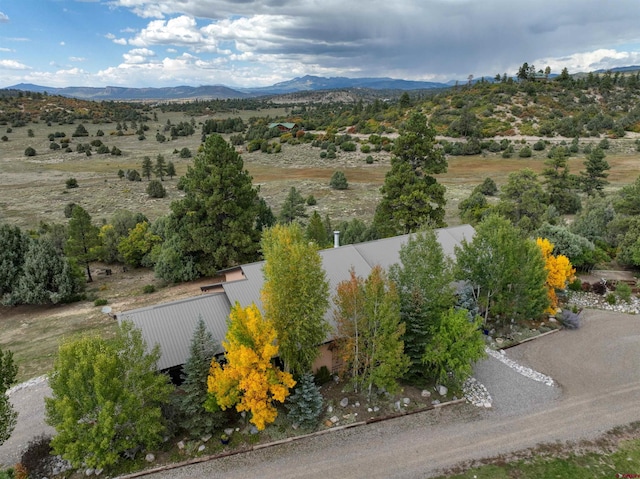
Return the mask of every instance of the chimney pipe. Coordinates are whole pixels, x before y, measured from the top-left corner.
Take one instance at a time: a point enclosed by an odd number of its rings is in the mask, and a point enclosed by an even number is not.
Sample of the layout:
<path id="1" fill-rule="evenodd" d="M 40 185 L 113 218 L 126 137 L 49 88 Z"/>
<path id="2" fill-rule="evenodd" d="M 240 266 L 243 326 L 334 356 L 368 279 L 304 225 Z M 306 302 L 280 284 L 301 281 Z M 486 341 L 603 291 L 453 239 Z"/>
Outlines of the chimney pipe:
<path id="1" fill-rule="evenodd" d="M 333 232 L 334 236 L 334 248 L 338 248 L 340 245 L 340 231 L 335 231 Z"/>

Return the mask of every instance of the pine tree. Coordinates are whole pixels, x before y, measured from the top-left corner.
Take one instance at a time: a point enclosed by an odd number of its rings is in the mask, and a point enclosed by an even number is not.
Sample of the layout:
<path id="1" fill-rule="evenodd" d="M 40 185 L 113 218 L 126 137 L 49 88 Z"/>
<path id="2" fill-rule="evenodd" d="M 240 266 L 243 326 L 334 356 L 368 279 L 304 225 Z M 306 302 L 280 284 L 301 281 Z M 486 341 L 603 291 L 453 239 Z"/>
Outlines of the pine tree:
<path id="1" fill-rule="evenodd" d="M 414 113 L 408 121 L 402 133 L 395 141 L 390 171 L 386 175 L 384 184 L 381 190 L 383 196 L 375 211 L 374 225 L 380 237 L 386 237 L 413 232 L 426 225 L 444 226 L 445 188 L 430 175 L 447 172 L 447 161 L 442 150 L 435 146 L 435 130 L 427 124 L 427 119 L 423 114 Z"/>
<path id="2" fill-rule="evenodd" d="M 293 222 L 298 218 L 306 217 L 306 209 L 305 200 L 300 193 L 295 187 L 291 187 L 289 192 L 282 206 L 278 218 L 279 222 L 286 224 Z"/>
<path id="3" fill-rule="evenodd" d="M 314 211 L 310 218 L 309 222 L 306 228 L 305 236 L 307 240 L 315 242 L 321 250 L 322 249 L 328 247 L 329 243 L 327 235 L 324 224 L 321 217 L 317 211 Z"/>
<path id="4" fill-rule="evenodd" d="M 142 176 L 147 178 L 149 181 L 153 170 L 153 165 L 151 160 L 149 156 L 144 156 L 143 161 L 141 166 Z"/>
<path id="5" fill-rule="evenodd" d="M 558 146 L 553 148 L 550 153 L 551 157 L 545 161 L 545 168 L 542 173 L 545 178 L 545 184 L 547 189 L 549 204 L 553 205 L 562 214 L 572 214 L 577 212 L 580 208 L 580 199 L 573 190 L 573 186 L 575 182 L 573 178 L 569 173 L 568 162 L 568 153 L 565 147 Z"/>
<path id="6" fill-rule="evenodd" d="M 90 268 L 90 262 L 95 259 L 97 250 L 96 249 L 99 245 L 99 229 L 92 224 L 90 214 L 80 206 L 76 206 L 73 210 L 68 229 L 68 239 L 65 248 L 66 253 L 71 257 L 76 259 L 79 264 L 85 264 L 88 281 L 92 283 L 92 278 Z"/>
<path id="7" fill-rule="evenodd" d="M 314 382 L 314 377 L 309 372 L 300 377 L 295 387 L 293 394 L 289 396 L 285 405 L 288 411 L 288 417 L 293 423 L 303 427 L 310 428 L 314 427 L 317 423 L 323 407 L 323 397 L 318 386 Z"/>
<path id="8" fill-rule="evenodd" d="M 158 154 L 156 159 L 156 163 L 154 167 L 154 173 L 156 177 L 163 181 L 164 177 L 167 173 L 167 167 L 165 159 L 163 155 L 159 154 Z"/>
<path id="9" fill-rule="evenodd" d="M 581 178 L 581 183 L 582 191 L 586 193 L 589 196 L 599 195 L 604 196 L 603 188 L 609 183 L 606 179 L 609 175 L 605 172 L 610 169 L 610 166 L 606 160 L 604 151 L 600 148 L 594 148 L 588 156 L 584 164 L 586 171 L 584 172 L 580 172 Z"/>
<path id="10" fill-rule="evenodd" d="M 257 191 L 253 186 L 249 174 L 243 167 L 242 157 L 219 135 L 213 135 L 207 138 L 202 152 L 194 158 L 194 163 L 181 180 L 186 196 L 182 199 L 172 203 L 168 231 L 172 231 L 176 239 L 170 245 L 186 262 L 193 262 L 199 275 L 213 275 L 221 269 L 256 260 L 259 243 L 259 231 L 256 226 L 259 212 L 259 204 Z M 164 244 L 160 255 L 164 255 Z M 165 269 L 167 275 L 171 272 Z"/>
<path id="11" fill-rule="evenodd" d="M 207 388 L 207 380 L 212 360 L 219 348 L 211 333 L 206 328 L 204 321 L 200 318 L 192 337 L 189 357 L 183 368 L 182 378 L 183 382 L 181 388 L 184 393 L 178 397 L 178 407 L 183 418 L 180 424 L 194 437 L 200 437 L 211 433 L 223 424 L 223 418 L 219 412 L 211 412 L 205 409 L 205 403 L 208 397 Z"/>
<path id="12" fill-rule="evenodd" d="M 10 295 L 19 276 L 24 262 L 24 257 L 28 248 L 29 240 L 27 236 L 23 234 L 19 227 L 6 224 L 0 224 L 0 301 L 5 296 Z"/>

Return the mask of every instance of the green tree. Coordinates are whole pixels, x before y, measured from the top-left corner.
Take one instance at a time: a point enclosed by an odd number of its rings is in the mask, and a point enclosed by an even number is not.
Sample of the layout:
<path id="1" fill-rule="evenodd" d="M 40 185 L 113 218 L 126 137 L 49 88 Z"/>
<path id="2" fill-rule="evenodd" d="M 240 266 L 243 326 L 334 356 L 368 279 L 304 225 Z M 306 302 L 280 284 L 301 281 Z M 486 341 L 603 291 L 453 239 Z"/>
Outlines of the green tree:
<path id="1" fill-rule="evenodd" d="M 298 218 L 306 217 L 306 211 L 305 200 L 299 191 L 295 187 L 291 187 L 289 192 L 282 206 L 278 219 L 282 223 L 290 223 L 294 221 Z"/>
<path id="2" fill-rule="evenodd" d="M 166 190 L 160 181 L 156 180 L 149 181 L 146 191 L 150 198 L 164 198 L 166 195 Z"/>
<path id="3" fill-rule="evenodd" d="M 330 182 L 330 187 L 334 189 L 343 190 L 348 188 L 348 184 L 347 179 L 343 171 L 337 170 L 332 175 Z"/>
<path id="4" fill-rule="evenodd" d="M 472 373 L 474 363 L 485 356 L 485 343 L 480 330 L 481 318 L 477 317 L 470 321 L 467 310 L 451 308 L 443 314 L 438 324 L 432 332 L 432 338 L 422 358 L 423 363 L 430 371 L 437 383 L 460 387 Z"/>
<path id="5" fill-rule="evenodd" d="M 580 199 L 573 190 L 574 181 L 572 177 L 569 173 L 568 162 L 568 153 L 565 147 L 557 146 L 552 149 L 550 153 L 550 158 L 545 161 L 545 167 L 542 174 L 545 178 L 545 184 L 547 189 L 549 204 L 553 205 L 561 214 L 572 214 L 577 212 L 580 208 Z"/>
<path id="6" fill-rule="evenodd" d="M 55 454 L 59 454 L 76 467 L 104 468 L 117 464 L 125 453 L 154 448 L 161 444 L 166 427 L 161 408 L 167 403 L 171 388 L 167 376 L 156 372 L 160 351 L 157 345 L 148 353 L 141 332 L 133 327 L 132 323 L 124 322 L 118 328 L 115 339 L 105 340 L 96 336 L 67 340 L 60 347 L 49 382 L 53 396 L 45 398 L 46 422 L 57 430 L 51 442 Z"/>
<path id="7" fill-rule="evenodd" d="M 13 226 L 6 224 L 0 224 L 0 300 L 10 295 L 21 273 L 24 262 L 25 255 L 29 246 L 29 238 L 22 232 L 18 226 Z"/>
<path id="8" fill-rule="evenodd" d="M 416 382 L 426 378 L 426 372 L 422 362 L 425 349 L 430 342 L 432 331 L 437 325 L 443 313 L 455 304 L 453 284 L 453 265 L 450 259 L 445 256 L 434 230 L 426 230 L 410 237 L 400 250 L 400 263 L 392 265 L 390 269 L 390 278 L 395 282 L 400 299 L 401 317 L 406 326 L 403 339 L 405 351 L 411 361 L 407 375 L 408 380 Z"/>
<path id="9" fill-rule="evenodd" d="M 547 208 L 547 196 L 543 190 L 537 178 L 537 174 L 530 169 L 526 168 L 509 174 L 507 183 L 503 185 L 499 203 L 497 207 L 498 212 L 511 221 L 514 225 L 519 227 L 525 231 L 533 231 L 541 225 L 544 214 Z"/>
<path id="10" fill-rule="evenodd" d="M 458 206 L 460 219 L 465 223 L 474 225 L 478 223 L 491 211 L 491 207 L 488 202 L 485 195 L 478 191 L 474 190 L 470 196 L 460 202 Z"/>
<path id="11" fill-rule="evenodd" d="M 65 249 L 68 256 L 77 260 L 79 264 L 85 264 L 88 282 L 92 282 L 92 278 L 90 268 L 90 262 L 94 260 L 96 256 L 96 252 L 95 248 L 99 246 L 99 229 L 93 225 L 90 214 L 80 206 L 77 206 L 73 209 L 72 216 L 69 221 L 68 234 L 69 235 Z"/>
<path id="12" fill-rule="evenodd" d="M 156 162 L 154 168 L 154 173 L 156 177 L 163 181 L 164 177 L 167 173 L 167 167 L 165 159 L 163 155 L 159 154 L 158 153 L 156 160 Z"/>
<path id="13" fill-rule="evenodd" d="M 631 216 L 636 216 L 640 215 L 640 175 L 632 184 L 624 186 L 618 193 L 614 201 L 615 212 Z"/>
<path id="14" fill-rule="evenodd" d="M 475 301 L 484 315 L 485 323 L 490 315 L 506 326 L 511 320 L 539 318 L 549 305 L 545 284 L 547 277 L 544 259 L 540 250 L 532 239 L 527 238 L 505 218 L 491 214 L 476 227 L 476 233 L 471 241 L 464 240 L 455 249 L 457 261 L 457 279 L 468 282 L 472 285 Z"/>
<path id="15" fill-rule="evenodd" d="M 391 163 L 391 170 L 385 175 L 385 182 L 381 190 L 382 198 L 376 209 L 374 220 L 374 225 L 380 236 L 385 237 L 412 232 L 425 225 L 444 226 L 445 188 L 430 175 L 447 172 L 447 161 L 442 150 L 435 146 L 435 130 L 427 124 L 427 119 L 423 114 L 414 113 L 407 122 L 401 134 L 395 141 Z"/>
<path id="16" fill-rule="evenodd" d="M 280 355 L 288 371 L 298 375 L 309 372 L 318 354 L 318 345 L 325 341 L 329 329 L 324 317 L 329 301 L 329 288 L 321 258 L 317 250 L 317 246 L 306 241 L 301 228 L 296 222 L 289 225 L 277 225 L 263 232 L 261 245 L 265 262 L 263 269 L 265 279 L 262 294 L 262 300 L 266 318 L 272 321 L 277 332 Z"/>
<path id="17" fill-rule="evenodd" d="M 300 378 L 295 386 L 294 393 L 289 396 L 285 405 L 288 411 L 287 416 L 292 422 L 302 427 L 311 428 L 316 425 L 323 409 L 323 397 L 318 386 L 314 382 L 314 376 L 309 373 L 305 373 Z"/>
<path id="18" fill-rule="evenodd" d="M 32 147 L 30 146 L 25 149 L 25 156 L 29 157 L 36 156 L 36 150 Z"/>
<path id="19" fill-rule="evenodd" d="M 4 299 L 9 304 L 58 304 L 77 300 L 80 292 L 82 291 L 81 274 L 67 258 L 58 252 L 51 241 L 47 239 L 38 239 L 28 241 L 28 248 L 25 254 L 21 273 L 10 295 Z"/>
<path id="20" fill-rule="evenodd" d="M 15 381 L 18 369 L 13 360 L 13 356 L 12 352 L 8 350 L 4 353 L 0 348 L 0 446 L 11 436 L 17 421 L 17 413 L 14 409 L 6 393 Z"/>
<path id="21" fill-rule="evenodd" d="M 397 380 L 405 374 L 409 366 L 409 357 L 404 354 L 404 345 L 402 338 L 405 331 L 405 324 L 401 322 L 399 298 L 394 283 L 387 279 L 380 266 L 375 266 L 366 280 L 357 277 L 352 268 L 350 280 L 343 281 L 338 286 L 335 301 L 337 308 L 335 312 L 338 338 L 337 342 L 339 354 L 345 365 L 351 384 L 356 391 L 367 391 L 367 395 L 370 399 L 374 387 L 393 393 L 398 389 Z"/>
<path id="22" fill-rule="evenodd" d="M 193 437 L 201 437 L 211 433 L 223 424 L 223 418 L 219 411 L 212 412 L 205 409 L 205 403 L 208 398 L 207 383 L 211 362 L 219 350 L 219 346 L 206 326 L 201 316 L 192 337 L 189 357 L 183 368 L 181 389 L 183 393 L 177 396 L 177 404 L 182 417 L 181 426 Z"/>
<path id="23" fill-rule="evenodd" d="M 151 158 L 148 156 L 144 156 L 141 167 L 142 175 L 140 176 L 146 177 L 148 181 L 149 180 L 150 180 L 153 169 L 153 164 Z"/>
<path id="24" fill-rule="evenodd" d="M 320 214 L 316 211 L 314 211 L 310 218 L 309 222 L 306 228 L 305 236 L 308 241 L 312 241 L 317 244 L 319 249 L 323 249 L 331 245 L 327 236 L 324 223 Z"/>
<path id="25" fill-rule="evenodd" d="M 594 148 L 588 156 L 584 164 L 586 171 L 580 172 L 581 178 L 580 184 L 583 192 L 584 192 L 589 196 L 599 195 L 604 196 L 603 188 L 609 183 L 606 179 L 609 174 L 605 172 L 610 169 L 610 166 L 605 159 L 605 154 L 603 150 L 599 148 Z"/>
<path id="26" fill-rule="evenodd" d="M 173 179 L 174 176 L 176 176 L 176 171 L 175 166 L 173 162 L 169 161 L 167 164 L 167 169 L 166 174 L 171 178 L 169 179 Z"/>
<path id="27" fill-rule="evenodd" d="M 134 267 L 138 267 L 142 265 L 149 266 L 151 262 L 149 256 L 152 252 L 155 246 L 162 242 L 162 238 L 152 232 L 148 220 L 137 224 L 126 237 L 122 237 L 118 244 L 118 251 L 126 263 Z"/>
<path id="28" fill-rule="evenodd" d="M 172 203 L 168 231 L 173 231 L 177 238 L 170 246 L 187 262 L 192 261 L 199 275 L 213 275 L 221 269 L 256 260 L 260 234 L 257 225 L 259 206 L 257 190 L 253 187 L 251 178 L 244 168 L 242 159 L 235 150 L 220 135 L 210 135 L 204 144 L 203 151 L 194 158 L 194 163 L 181 180 L 186 197 Z"/>

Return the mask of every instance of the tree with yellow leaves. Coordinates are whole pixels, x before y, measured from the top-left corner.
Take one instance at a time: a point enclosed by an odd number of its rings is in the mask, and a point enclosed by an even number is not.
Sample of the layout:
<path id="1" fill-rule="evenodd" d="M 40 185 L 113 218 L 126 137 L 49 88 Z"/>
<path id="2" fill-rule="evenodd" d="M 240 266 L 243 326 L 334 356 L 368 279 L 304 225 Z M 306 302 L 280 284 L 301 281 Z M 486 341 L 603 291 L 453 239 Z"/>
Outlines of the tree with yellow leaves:
<path id="1" fill-rule="evenodd" d="M 231 311 L 226 339 L 222 344 L 225 350 L 226 364 L 222 368 L 214 358 L 211 364 L 210 372 L 207 381 L 209 397 L 206 406 L 211 411 L 219 407 L 223 410 L 235 406 L 238 412 L 246 411 L 251 413 L 250 422 L 256 426 L 258 430 L 262 430 L 277 417 L 277 411 L 273 403 L 277 401 L 282 403 L 289 394 L 289 389 L 296 384 L 291 375 L 278 369 L 272 362 L 272 358 L 278 354 L 278 347 L 276 343 L 276 331 L 271 321 L 263 318 L 257 306 L 253 304 L 243 309 L 237 301 Z"/>
<path id="2" fill-rule="evenodd" d="M 547 293 L 551 304 L 547 312 L 555 314 L 558 304 L 558 300 L 555 291 L 557 289 L 564 289 L 569 281 L 573 279 L 575 271 L 571 264 L 570 260 L 564 255 L 553 256 L 552 253 L 554 246 L 547 238 L 537 238 L 536 243 L 543 255 L 545 262 L 545 268 L 547 272 L 547 280 L 545 284 L 547 288 Z"/>

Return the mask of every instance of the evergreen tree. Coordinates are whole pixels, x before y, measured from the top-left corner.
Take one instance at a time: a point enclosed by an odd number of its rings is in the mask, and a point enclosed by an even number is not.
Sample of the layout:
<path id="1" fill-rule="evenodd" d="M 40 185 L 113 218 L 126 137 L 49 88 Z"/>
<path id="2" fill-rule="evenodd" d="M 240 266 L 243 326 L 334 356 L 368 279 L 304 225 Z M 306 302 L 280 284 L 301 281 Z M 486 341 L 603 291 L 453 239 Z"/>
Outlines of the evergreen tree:
<path id="1" fill-rule="evenodd" d="M 174 163 L 171 161 L 170 160 L 167 164 L 166 174 L 172 179 L 175 175 L 176 177 L 176 171 Z"/>
<path id="2" fill-rule="evenodd" d="M 46 239 L 29 240 L 21 273 L 15 285 L 12 293 L 4 299 L 8 304 L 55 304 L 69 302 L 77 299 L 79 294 L 82 290 L 82 273 L 70 263 L 68 259 L 57 251 L 52 242 Z"/>
<path id="3" fill-rule="evenodd" d="M 17 413 L 14 409 L 6 393 L 11 386 L 15 381 L 18 369 L 13 360 L 13 356 L 11 351 L 4 352 L 0 348 L 0 445 L 2 445 L 11 435 L 15 427 L 17 419 Z"/>
<path id="4" fill-rule="evenodd" d="M 279 222 L 286 224 L 293 222 L 298 218 L 306 217 L 306 204 L 305 200 L 298 190 L 294 187 L 291 187 L 289 192 L 282 206 L 278 218 Z"/>
<path id="5" fill-rule="evenodd" d="M 543 216 L 547 208 L 548 199 L 539 182 L 536 173 L 530 169 L 526 168 L 509 174 L 507 183 L 503 185 L 497 210 L 502 215 L 511 221 L 513 225 L 517 226 L 523 230 L 528 232 L 536 229 L 541 225 Z"/>
<path id="6" fill-rule="evenodd" d="M 183 382 L 181 388 L 184 394 L 178 396 L 178 407 L 183 418 L 180 424 L 194 437 L 201 437 L 211 433 L 223 424 L 223 418 L 219 412 L 211 412 L 205 409 L 204 405 L 208 398 L 207 383 L 211 362 L 219 348 L 211 333 L 206 328 L 204 321 L 200 318 L 192 337 L 189 357 L 183 368 L 182 378 Z"/>
<path id="7" fill-rule="evenodd" d="M 259 210 L 257 190 L 253 187 L 250 176 L 244 168 L 242 158 L 220 135 L 211 135 L 206 141 L 202 152 L 195 157 L 193 166 L 189 167 L 185 176 L 181 179 L 186 196 L 182 199 L 172 203 L 168 230 L 173 232 L 177 239 L 170 245 L 176 253 L 187 261 L 193 261 L 198 275 L 213 275 L 221 269 L 256 260 L 259 243 L 259 232 L 256 227 Z M 171 272 L 165 270 L 161 277 L 169 279 L 163 275 Z"/>
<path id="8" fill-rule="evenodd" d="M 0 224 L 0 301 L 5 296 L 10 295 L 21 273 L 25 255 L 29 245 L 29 240 L 27 236 L 23 234 L 19 227 L 6 224 Z"/>
<path id="9" fill-rule="evenodd" d="M 609 183 L 606 179 L 609 174 L 605 172 L 610 169 L 610 166 L 605 159 L 605 154 L 603 150 L 599 148 L 594 148 L 588 156 L 584 164 L 586 171 L 580 172 L 581 176 L 581 182 L 582 191 L 586 193 L 589 196 L 599 195 L 604 196 L 603 188 Z"/>
<path id="10" fill-rule="evenodd" d="M 312 241 L 316 243 L 320 249 L 326 248 L 330 245 L 329 242 L 323 221 L 320 215 L 317 211 L 314 211 L 310 218 L 309 222 L 306 228 L 305 236 L 308 241 Z"/>
<path id="11" fill-rule="evenodd" d="M 450 259 L 445 256 L 434 230 L 427 230 L 410 237 L 400 250 L 400 264 L 391 265 L 390 276 L 397 286 L 400 302 L 401 317 L 406 326 L 403 339 L 405 351 L 411 360 L 407 376 L 412 382 L 426 379 L 426 372 L 422 362 L 425 349 L 430 342 L 432 331 L 436 328 L 443 313 L 455 304 L 453 285 L 453 266 Z"/>
<path id="12" fill-rule="evenodd" d="M 310 428 L 314 427 L 317 423 L 323 407 L 323 397 L 318 386 L 314 382 L 313 374 L 307 373 L 302 375 L 295 386 L 294 393 L 289 396 L 285 405 L 288 411 L 288 417 L 293 423 L 303 427 Z"/>
<path id="13" fill-rule="evenodd" d="M 90 262 L 94 260 L 96 256 L 96 249 L 99 245 L 99 229 L 93 225 L 90 214 L 80 206 L 76 206 L 73 210 L 71 218 L 69 222 L 68 233 L 69 236 L 65 248 L 67 255 L 75 259 L 81 264 L 85 265 L 88 281 L 92 283 L 92 278 L 90 268 Z"/>
<path id="14" fill-rule="evenodd" d="M 277 333 L 281 357 L 287 370 L 299 375 L 309 372 L 314 361 L 318 354 L 318 346 L 326 340 L 328 325 L 324 318 L 329 302 L 329 288 L 321 258 L 317 250 L 317 246 L 305 240 L 301 227 L 296 222 L 289 225 L 277 225 L 264 231 L 261 244 L 265 262 L 263 269 L 265 279 L 262 294 L 262 300 L 266 318 L 273 323 Z"/>
<path id="15" fill-rule="evenodd" d="M 569 173 L 568 162 L 568 153 L 565 147 L 557 146 L 552 149 L 550 158 L 545 163 L 545 168 L 542 173 L 545 178 L 545 184 L 547 189 L 549 204 L 554 206 L 560 214 L 572 214 L 577 212 L 580 208 L 580 200 L 576 193 L 572 191 L 575 181 Z"/>
<path id="16" fill-rule="evenodd" d="M 417 231 L 421 227 L 427 225 L 444 226 L 445 188 L 430 175 L 447 172 L 447 162 L 442 150 L 435 146 L 435 130 L 427 125 L 427 119 L 423 114 L 414 113 L 408 121 L 402 133 L 395 141 L 390 171 L 386 175 L 384 184 L 381 190 L 383 196 L 376 209 L 374 220 L 374 226 L 380 236 L 385 237 Z"/>
<path id="17" fill-rule="evenodd" d="M 153 170 L 153 165 L 151 160 L 149 156 L 144 156 L 143 161 L 141 166 L 142 176 L 147 178 L 149 181 Z"/>
<path id="18" fill-rule="evenodd" d="M 163 181 L 164 177 L 167 173 L 167 167 L 165 159 L 163 155 L 159 154 L 158 154 L 156 159 L 156 163 L 154 167 L 154 173 L 156 177 Z"/>

